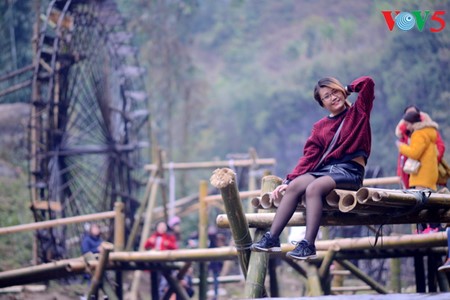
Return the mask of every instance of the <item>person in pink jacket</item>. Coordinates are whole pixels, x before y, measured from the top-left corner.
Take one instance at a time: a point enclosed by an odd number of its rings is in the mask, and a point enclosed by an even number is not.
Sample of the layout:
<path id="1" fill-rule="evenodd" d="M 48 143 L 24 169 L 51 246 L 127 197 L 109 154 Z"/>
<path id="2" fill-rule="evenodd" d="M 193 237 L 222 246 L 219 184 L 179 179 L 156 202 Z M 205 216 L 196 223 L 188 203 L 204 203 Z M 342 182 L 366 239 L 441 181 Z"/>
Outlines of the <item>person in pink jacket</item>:
<path id="1" fill-rule="evenodd" d="M 397 163 L 397 175 L 400 177 L 403 188 L 407 189 L 410 188 L 409 183 L 409 175 L 403 171 L 403 167 L 407 157 L 399 152 Z M 397 125 L 395 129 L 395 134 L 399 142 L 409 144 L 411 133 L 407 128 L 406 123 L 402 118 Z M 420 114 L 421 121 L 426 122 L 432 122 L 432 120 L 428 114 L 424 112 L 420 111 L 418 107 L 414 105 L 409 105 L 404 109 L 404 114 L 411 112 L 416 112 Z M 446 150 L 445 144 L 441 136 L 438 131 L 436 143 L 438 155 L 437 157 L 439 163 L 442 159 Z"/>

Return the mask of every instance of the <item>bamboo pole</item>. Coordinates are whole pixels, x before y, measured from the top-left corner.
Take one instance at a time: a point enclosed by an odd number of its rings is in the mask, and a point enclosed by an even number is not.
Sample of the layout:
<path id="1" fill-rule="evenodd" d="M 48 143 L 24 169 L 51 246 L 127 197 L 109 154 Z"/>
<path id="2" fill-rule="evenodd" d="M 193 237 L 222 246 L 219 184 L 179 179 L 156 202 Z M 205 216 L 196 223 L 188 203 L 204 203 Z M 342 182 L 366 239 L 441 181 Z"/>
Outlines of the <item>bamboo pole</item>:
<path id="1" fill-rule="evenodd" d="M 231 224 L 230 228 L 239 254 L 238 254 L 241 270 L 246 278 L 247 273 L 250 255 L 250 250 L 249 248 L 252 242 L 247 221 L 245 217 L 239 195 L 234 173 L 231 169 L 225 168 L 214 170 L 214 172 L 210 179 L 211 184 L 220 190 L 223 200 L 228 218 L 231 220 Z"/>
<path id="2" fill-rule="evenodd" d="M 320 279 L 318 274 L 318 270 L 316 266 L 312 264 L 306 264 L 306 262 L 300 262 L 305 264 L 306 266 L 307 273 L 308 289 L 309 293 L 308 294 L 313 297 L 324 295 Z"/>
<path id="3" fill-rule="evenodd" d="M 262 190 L 251 190 L 249 191 L 241 191 L 239 192 L 239 196 L 240 198 L 255 197 L 260 195 L 261 191 Z M 222 201 L 222 195 L 210 195 L 205 197 L 205 201 L 208 202 L 216 201 L 218 200 Z"/>
<path id="4" fill-rule="evenodd" d="M 31 85 L 32 84 L 32 80 L 28 80 L 24 81 L 9 87 L 1 91 L 0 92 L 0 97 L 2 97 L 9 94 L 21 89 L 25 87 L 27 87 Z"/>
<path id="5" fill-rule="evenodd" d="M 144 250 L 144 245 L 146 240 L 149 236 L 152 222 L 152 216 L 153 210 L 155 206 L 157 198 L 157 193 L 159 185 L 161 180 L 160 175 L 159 169 L 155 174 L 156 180 L 153 181 L 151 189 L 144 220 L 139 246 L 139 250 L 142 251 Z M 140 271 L 134 271 L 133 278 L 131 287 L 130 298 L 132 300 L 138 300 L 138 290 L 142 272 Z M 161 156 L 158 157 L 161 159 Z"/>
<path id="6" fill-rule="evenodd" d="M 169 169 L 171 166 L 175 170 L 199 169 L 206 168 L 221 168 L 230 166 L 230 161 L 211 161 L 209 162 L 199 162 L 171 163 L 166 163 L 161 166 L 165 169 Z M 241 160 L 234 160 L 232 164 L 236 167 L 246 167 L 250 166 L 255 163 L 259 165 L 275 165 L 277 160 L 270 158 L 259 158 L 255 160 L 251 159 Z M 153 164 L 148 165 L 144 166 L 145 170 L 157 169 L 157 165 Z"/>
<path id="7" fill-rule="evenodd" d="M 373 289 L 379 293 L 382 294 L 388 294 L 389 292 L 388 290 L 384 288 L 384 287 L 374 280 L 369 276 L 363 272 L 353 264 L 350 262 L 346 260 L 340 260 L 339 263 L 344 267 L 350 271 L 354 275 L 363 281 Z"/>
<path id="8" fill-rule="evenodd" d="M 257 178 L 256 173 L 259 166 L 257 162 L 258 156 L 258 155 L 255 148 L 251 147 L 249 150 L 249 154 L 250 158 L 252 161 L 252 163 L 249 168 L 249 174 L 248 191 L 252 191 L 257 189 Z M 248 197 L 247 210 L 247 212 L 254 212 L 254 209 L 252 209 L 253 205 L 251 202 L 252 201 L 252 197 Z"/>
<path id="9" fill-rule="evenodd" d="M 33 70 L 35 66 L 33 65 L 35 64 L 30 64 L 30 65 L 23 67 L 13 71 L 7 73 L 1 76 L 0 77 L 0 82 L 5 80 L 10 79 L 25 72 Z"/>
<path id="10" fill-rule="evenodd" d="M 85 215 L 52 220 L 19 225 L 0 228 L 0 235 L 5 234 L 21 232 L 26 231 L 35 230 L 69 224 L 87 222 L 97 220 L 107 219 L 114 218 L 116 214 L 114 211 L 105 212 Z"/>
<path id="11" fill-rule="evenodd" d="M 183 280 L 183 279 L 185 275 L 189 270 L 190 267 L 191 269 L 192 262 L 186 262 L 183 266 L 178 272 L 176 276 L 176 279 L 179 281 Z M 170 299 L 171 296 L 175 290 L 174 287 L 173 288 L 170 284 L 169 288 L 163 296 L 162 298 L 165 299 Z"/>
<path id="12" fill-rule="evenodd" d="M 338 207 L 339 205 L 339 211 L 346 213 L 352 212 L 353 213 L 372 214 L 376 214 L 387 213 L 392 212 L 392 207 L 398 208 L 403 206 L 395 205 L 384 205 L 381 203 L 375 202 L 371 199 L 365 201 L 363 205 L 357 200 L 356 195 L 355 197 L 356 192 L 350 192 L 342 196 L 339 200 Z"/>
<path id="13" fill-rule="evenodd" d="M 363 186 L 382 185 L 396 184 L 400 185 L 401 184 L 401 180 L 399 176 L 392 176 L 392 177 L 372 178 L 367 178 L 363 180 Z"/>
<path id="14" fill-rule="evenodd" d="M 339 292 L 349 292 L 368 291 L 372 291 L 373 289 L 368 285 L 363 285 L 359 286 L 338 286 L 331 287 L 331 291 L 336 293 Z"/>
<path id="15" fill-rule="evenodd" d="M 71 274 L 70 263 L 72 261 L 80 261 L 79 257 L 78 259 L 74 260 L 63 260 L 35 266 L 0 272 L 0 288 L 19 284 L 24 284 L 44 281 L 48 279 L 57 278 L 61 278 L 70 274 Z"/>
<path id="16" fill-rule="evenodd" d="M 367 215 L 358 214 L 338 213 L 335 211 L 328 212 L 324 211 L 321 221 L 321 226 L 338 226 L 361 225 L 401 224 L 422 223 L 431 223 L 435 222 L 446 223 L 450 223 L 450 210 L 433 210 L 424 209 L 410 214 L 400 215 L 393 215 L 387 214 L 383 215 L 375 214 L 368 218 Z M 251 213 L 246 215 L 248 225 L 251 228 L 267 228 L 271 226 L 275 213 Z M 295 212 L 286 226 L 306 226 L 306 219 L 303 212 Z M 228 228 L 230 225 L 227 215 L 219 214 L 216 218 L 216 223 L 219 228 Z"/>
<path id="17" fill-rule="evenodd" d="M 115 218 L 114 219 L 114 249 L 117 251 L 121 251 L 124 249 L 125 241 L 125 224 L 124 203 L 122 202 L 116 202 L 114 205 Z"/>
<path id="18" fill-rule="evenodd" d="M 338 245 L 334 245 L 329 249 L 327 250 L 324 258 L 319 268 L 319 277 L 320 277 L 322 281 L 326 280 L 326 277 L 328 277 L 330 271 L 330 267 L 333 262 L 335 256 L 337 251 L 339 251 L 339 247 Z"/>
<path id="19" fill-rule="evenodd" d="M 318 275 L 322 284 L 322 289 L 325 295 L 331 294 L 330 293 L 330 282 L 331 284 L 330 277 L 330 267 L 339 248 L 336 245 L 333 250 L 333 248 L 326 251 L 325 255 L 322 261 L 318 270 Z"/>
<path id="20" fill-rule="evenodd" d="M 155 180 L 156 170 L 152 170 L 148 180 L 146 186 L 143 198 L 143 202 L 141 204 L 135 217 L 133 225 L 127 241 L 126 247 L 125 249 L 129 251 L 131 251 L 133 247 L 135 239 L 137 235 L 140 225 L 141 217 L 144 211 L 147 206 L 150 196 L 153 181 Z"/>
<path id="21" fill-rule="evenodd" d="M 401 293 L 401 260 L 397 258 L 394 258 L 390 260 L 391 279 L 390 280 L 391 290 L 395 293 Z"/>
<path id="22" fill-rule="evenodd" d="M 250 257 L 250 260 L 246 280 L 245 289 L 245 293 L 244 293 L 247 298 L 259 298 L 265 296 L 266 290 L 265 292 L 264 284 L 267 267 L 268 267 L 269 257 L 266 253 L 258 252 L 253 252 Z M 271 175 L 269 176 L 265 176 L 262 178 L 261 191 L 261 197 L 268 196 L 277 186 L 281 184 L 282 180 L 276 176 Z M 266 231 L 266 227 L 261 229 L 256 230 L 255 235 L 255 240 L 261 239 L 263 235 Z"/>
<path id="23" fill-rule="evenodd" d="M 420 204 L 421 200 L 420 198 L 419 200 L 417 194 L 413 194 L 408 191 L 389 191 L 377 190 L 373 195 L 374 201 L 383 201 L 383 203 L 403 204 L 404 203 L 407 205 L 413 205 Z M 422 204 L 428 207 L 450 208 L 450 194 L 430 193 L 426 200 Z M 422 191 L 415 190 L 415 192 L 420 192 Z M 426 195 L 428 194 L 424 191 L 423 191 Z"/>
<path id="24" fill-rule="evenodd" d="M 199 235 L 199 248 L 208 248 L 208 205 L 205 199 L 208 193 L 208 183 L 202 179 L 199 186 L 199 223 L 198 227 Z M 204 262 L 199 262 L 199 276 L 200 280 L 199 291 L 199 299 L 202 300 L 207 298 L 207 279 L 208 273 L 207 264 Z"/>
<path id="25" fill-rule="evenodd" d="M 174 291 L 176 295 L 176 299 L 186 300 L 190 299 L 185 289 L 181 286 L 180 281 L 176 278 L 172 277 L 170 271 L 166 270 L 165 269 L 162 273 L 170 287 L 169 289 L 173 290 Z M 171 293 L 166 293 L 162 299 L 163 300 L 170 299 Z M 198 299 L 202 299 L 200 295 Z"/>
<path id="26" fill-rule="evenodd" d="M 234 283 L 238 283 L 246 281 L 245 280 L 245 278 L 241 275 L 229 275 L 225 276 L 219 276 L 217 279 L 220 284 Z M 193 281 L 193 285 L 197 285 L 200 283 L 200 279 L 198 278 L 193 278 L 192 283 Z M 207 280 L 208 284 L 213 284 L 214 282 L 214 278 L 212 277 L 208 277 Z"/>
<path id="27" fill-rule="evenodd" d="M 111 243 L 103 242 L 101 246 L 98 265 L 95 270 L 94 277 L 93 275 L 92 281 L 89 292 L 88 291 L 87 299 L 92 299 L 90 298 L 94 297 L 94 299 L 98 299 L 98 290 L 103 279 L 104 274 L 108 260 L 109 254 L 112 250 L 113 252 L 114 247 Z"/>

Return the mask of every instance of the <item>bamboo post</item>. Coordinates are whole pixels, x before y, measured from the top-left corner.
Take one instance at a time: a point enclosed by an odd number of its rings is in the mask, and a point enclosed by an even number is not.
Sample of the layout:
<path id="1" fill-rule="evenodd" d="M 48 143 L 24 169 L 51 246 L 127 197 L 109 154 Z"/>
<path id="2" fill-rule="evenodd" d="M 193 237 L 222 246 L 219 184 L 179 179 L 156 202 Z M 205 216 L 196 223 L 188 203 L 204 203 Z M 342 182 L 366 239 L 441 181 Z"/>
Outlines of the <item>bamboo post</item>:
<path id="1" fill-rule="evenodd" d="M 115 251 L 123 251 L 125 244 L 125 220 L 124 207 L 125 207 L 123 202 L 116 202 L 114 205 L 114 210 L 116 214 L 114 221 L 114 247 Z M 116 270 L 115 272 L 116 290 L 116 294 L 121 298 L 123 298 L 123 279 L 121 270 Z"/>
<path id="2" fill-rule="evenodd" d="M 161 179 L 159 175 L 161 172 L 157 171 L 155 176 L 157 176 L 153 183 L 151 189 L 150 196 L 147 207 L 144 220 L 139 246 L 139 251 L 145 250 L 144 245 L 146 240 L 149 236 L 152 222 L 152 216 L 154 208 L 156 203 L 157 197 L 157 193 L 158 189 Z M 130 300 L 138 300 L 138 290 L 141 276 L 142 272 L 138 270 L 134 272 L 133 280 L 131 285 Z"/>
<path id="3" fill-rule="evenodd" d="M 113 251 L 114 247 L 111 243 L 103 242 L 101 245 L 100 253 L 99 258 L 99 263 L 95 270 L 94 277 L 93 275 L 92 281 L 89 292 L 88 291 L 87 299 L 91 299 L 92 295 L 96 299 L 98 299 L 98 290 L 103 279 L 103 276 L 106 268 L 106 264 L 108 263 L 109 252 Z"/>
<path id="4" fill-rule="evenodd" d="M 390 279 L 391 285 L 391 290 L 395 293 L 401 293 L 401 269 L 400 271 L 401 265 L 401 260 L 397 258 L 392 258 L 390 262 L 391 262 L 390 266 L 391 272 L 391 281 Z"/>
<path id="5" fill-rule="evenodd" d="M 312 264 L 308 264 L 305 262 L 301 262 L 306 265 L 305 269 L 307 270 L 307 278 L 309 295 L 313 297 L 320 296 L 324 294 L 322 288 L 319 275 L 318 274 L 318 270 L 316 266 Z"/>
<path id="6" fill-rule="evenodd" d="M 245 287 L 245 296 L 249 298 L 257 298 L 261 297 L 265 295 L 265 291 L 264 284 L 266 272 L 268 266 L 269 256 L 265 253 L 257 252 L 253 252 L 250 257 Z M 262 178 L 261 191 L 261 195 L 265 195 L 274 190 L 277 186 L 281 184 L 282 180 L 276 176 L 270 175 Z M 264 228 L 258 228 L 255 233 L 255 240 L 259 240 L 270 226 Z M 274 280 L 276 283 L 276 278 L 275 278 L 271 280 Z M 272 271 L 272 275 L 276 274 Z"/>
<path id="7" fill-rule="evenodd" d="M 340 260 L 339 263 L 344 267 L 347 269 L 354 275 L 363 281 L 368 285 L 374 289 L 376 291 L 381 294 L 388 294 L 389 292 L 388 290 L 384 288 L 384 287 L 374 280 L 369 276 L 363 272 L 348 260 Z"/>
<path id="8" fill-rule="evenodd" d="M 426 291 L 426 287 L 425 270 L 424 263 L 423 258 L 424 260 L 424 255 L 415 255 L 414 258 L 414 268 L 416 283 L 416 293 L 425 293 Z"/>
<path id="9" fill-rule="evenodd" d="M 124 207 L 124 203 L 120 202 L 116 202 L 114 205 L 115 216 L 114 221 L 114 247 L 115 251 L 121 251 L 124 249 L 125 241 L 125 220 Z"/>
<path id="10" fill-rule="evenodd" d="M 143 202 L 141 204 L 135 217 L 133 225 L 129 235 L 125 249 L 128 251 L 131 251 L 133 247 L 138 231 L 140 227 L 140 223 L 141 219 L 149 200 L 151 191 L 153 184 L 152 184 L 155 179 L 156 171 L 157 170 L 152 170 L 146 185 L 146 187 L 143 198 Z"/>
<path id="11" fill-rule="evenodd" d="M 249 168 L 249 181 L 248 190 L 251 191 L 255 190 L 257 187 L 256 170 L 257 172 L 258 165 L 257 161 L 258 157 L 256 150 L 254 148 L 250 148 L 249 150 L 249 154 L 252 161 L 252 162 Z M 248 212 L 254 212 L 254 207 L 252 203 L 252 198 L 248 198 L 247 211 Z"/>
<path id="12" fill-rule="evenodd" d="M 166 270 L 164 270 L 161 274 L 165 277 L 170 288 L 168 289 L 172 289 L 176 294 L 176 299 L 186 300 L 190 299 L 185 289 L 181 286 L 180 281 L 176 278 L 172 277 L 170 271 Z M 166 293 L 162 299 L 163 300 L 170 299 L 171 294 L 170 293 Z M 200 296 L 199 294 L 199 299 L 203 299 Z"/>
<path id="13" fill-rule="evenodd" d="M 277 265 L 277 258 L 275 257 L 270 257 L 268 261 L 268 270 L 269 278 L 270 296 L 273 298 L 279 297 L 279 288 L 276 271 Z"/>
<path id="14" fill-rule="evenodd" d="M 318 271 L 318 274 L 321 282 L 326 283 L 326 289 L 323 285 L 323 289 L 325 290 L 326 294 L 329 294 L 330 290 L 329 286 L 330 284 L 329 275 L 330 267 L 333 262 L 336 252 L 336 251 L 340 251 L 338 245 L 335 245 L 329 249 L 326 253 L 324 259 L 323 259 Z"/>
<path id="15" fill-rule="evenodd" d="M 208 248 L 208 205 L 204 198 L 208 195 L 208 185 L 206 181 L 202 180 L 199 187 L 199 205 L 200 203 L 199 212 L 199 228 L 198 226 L 199 234 L 199 248 Z M 199 262 L 199 277 L 200 281 L 199 288 L 199 299 L 207 299 L 207 290 L 208 286 L 207 281 L 208 270 L 207 267 L 207 263 L 203 262 Z"/>
<path id="16" fill-rule="evenodd" d="M 338 261 L 334 260 L 333 265 L 334 266 L 333 273 L 333 277 L 331 283 L 331 290 L 333 290 L 333 288 L 339 287 L 343 287 L 344 281 L 344 276 L 351 273 L 349 271 L 344 269 L 343 267 Z M 346 273 L 342 272 L 345 271 Z"/>
<path id="17" fill-rule="evenodd" d="M 192 262 L 186 262 L 183 266 L 178 272 L 176 276 L 176 279 L 179 281 L 183 280 L 183 279 L 185 275 L 189 270 L 192 264 Z M 170 298 L 174 291 L 175 293 L 175 288 L 170 285 L 169 284 L 169 288 L 167 291 L 163 296 L 162 299 L 170 299 Z M 183 289 L 184 291 L 184 288 Z"/>
<path id="18" fill-rule="evenodd" d="M 228 217 L 230 221 L 230 227 L 238 252 L 238 257 L 241 269 L 245 277 L 247 277 L 247 273 L 250 255 L 250 250 L 249 248 L 252 243 L 247 221 L 245 217 L 239 195 L 234 172 L 228 168 L 222 168 L 214 171 L 210 179 L 211 184 L 220 190 Z"/>

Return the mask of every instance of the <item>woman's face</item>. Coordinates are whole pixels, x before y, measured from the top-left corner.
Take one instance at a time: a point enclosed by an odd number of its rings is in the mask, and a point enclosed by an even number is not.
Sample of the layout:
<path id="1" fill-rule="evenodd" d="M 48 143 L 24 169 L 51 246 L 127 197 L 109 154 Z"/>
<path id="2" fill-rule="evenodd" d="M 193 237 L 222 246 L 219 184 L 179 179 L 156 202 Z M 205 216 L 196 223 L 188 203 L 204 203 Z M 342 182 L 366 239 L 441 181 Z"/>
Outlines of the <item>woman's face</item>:
<path id="1" fill-rule="evenodd" d="M 343 93 L 339 90 L 334 89 L 327 87 L 323 87 L 319 89 L 319 94 L 321 98 L 323 105 L 323 107 L 327 109 L 331 114 L 333 116 L 338 114 L 345 110 L 345 97 Z"/>

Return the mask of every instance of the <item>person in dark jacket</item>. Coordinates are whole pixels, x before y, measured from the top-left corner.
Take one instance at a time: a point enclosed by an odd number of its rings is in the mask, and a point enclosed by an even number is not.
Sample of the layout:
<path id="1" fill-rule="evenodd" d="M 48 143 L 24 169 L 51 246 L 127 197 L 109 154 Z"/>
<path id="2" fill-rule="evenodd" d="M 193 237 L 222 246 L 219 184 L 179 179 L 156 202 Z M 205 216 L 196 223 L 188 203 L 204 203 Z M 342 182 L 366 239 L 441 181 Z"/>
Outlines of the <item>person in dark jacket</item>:
<path id="1" fill-rule="evenodd" d="M 288 257 L 295 259 L 306 259 L 316 257 L 315 242 L 320 225 L 323 207 L 322 199 L 336 188 L 352 190 L 358 190 L 362 185 L 365 173 L 365 167 L 371 151 L 371 138 L 370 115 L 375 97 L 374 92 L 374 82 L 370 77 L 364 76 L 357 79 L 345 87 L 337 79 L 330 77 L 322 78 L 316 85 L 314 91 L 314 99 L 328 111 L 328 115 L 314 124 L 311 134 L 305 143 L 303 156 L 299 160 L 292 172 L 288 174 L 282 184 L 275 188 L 273 195 L 276 200 L 281 200 L 269 232 L 265 233 L 261 240 L 251 245 L 251 251 L 270 252 L 281 252 L 279 236 L 294 213 L 301 198 L 305 195 L 306 205 L 306 230 L 304 239 L 298 243 L 294 250 L 287 253 Z M 347 100 L 347 96 L 354 92 L 359 94 L 353 106 Z"/>
<path id="2" fill-rule="evenodd" d="M 94 253 L 99 253 L 100 251 L 100 246 L 103 241 L 101 237 L 101 232 L 100 228 L 98 224 L 92 223 L 89 228 L 89 233 L 84 236 L 82 240 L 81 248 L 82 250 L 82 254 L 85 254 L 89 252 Z"/>
<path id="3" fill-rule="evenodd" d="M 101 244 L 103 241 L 101 234 L 100 226 L 94 223 L 89 226 L 89 229 L 87 233 L 83 236 L 81 246 L 81 250 L 83 255 L 87 253 L 99 253 L 100 251 Z M 90 285 L 91 278 L 91 275 L 86 273 L 85 273 L 83 277 Z"/>

